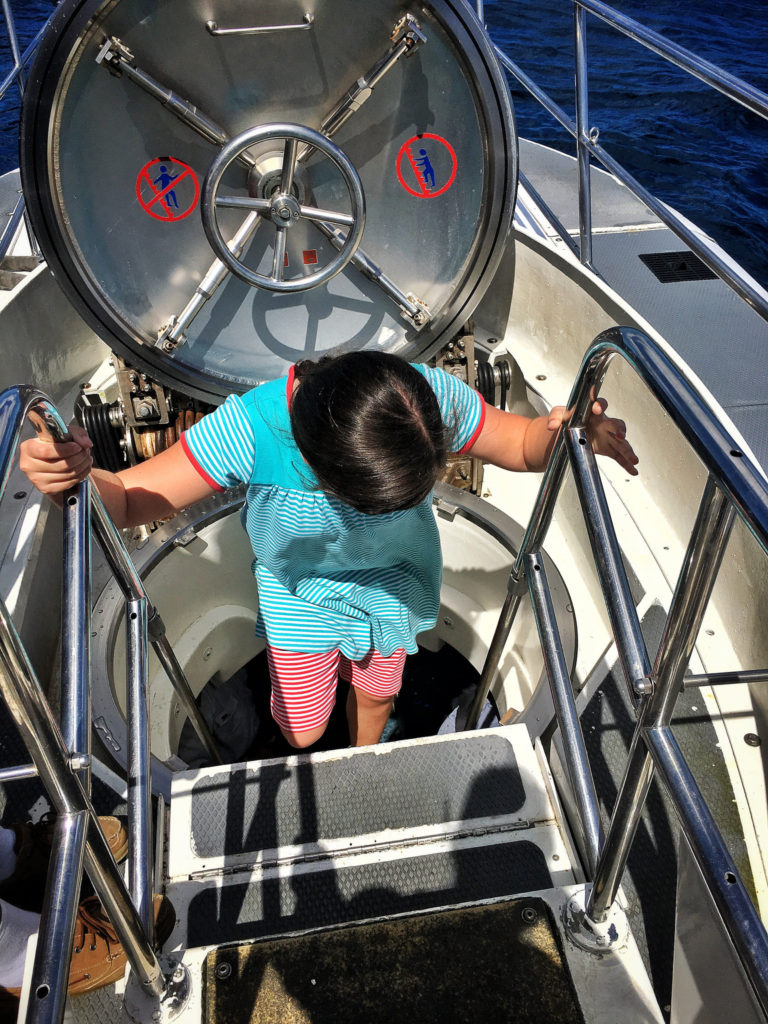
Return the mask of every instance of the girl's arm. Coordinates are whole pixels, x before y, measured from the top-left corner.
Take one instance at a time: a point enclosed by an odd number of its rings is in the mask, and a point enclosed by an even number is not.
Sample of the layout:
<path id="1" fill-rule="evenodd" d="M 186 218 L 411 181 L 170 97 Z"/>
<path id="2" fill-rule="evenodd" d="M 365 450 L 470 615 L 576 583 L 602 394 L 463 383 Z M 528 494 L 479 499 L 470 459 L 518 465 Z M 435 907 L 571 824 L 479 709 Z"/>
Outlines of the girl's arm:
<path id="1" fill-rule="evenodd" d="M 70 427 L 73 441 L 56 444 L 37 439 L 26 440 L 20 447 L 20 467 L 37 489 L 60 503 L 62 493 L 90 475 L 107 510 L 118 528 L 134 526 L 164 518 L 213 493 L 215 489 L 197 471 L 178 442 L 170 448 L 151 459 L 117 473 L 92 468 L 92 443 L 83 429 L 74 425 Z"/>
<path id="2" fill-rule="evenodd" d="M 570 415 L 564 406 L 554 407 L 548 416 L 542 416 L 532 419 L 525 416 L 504 412 L 488 404 L 482 430 L 470 450 L 471 454 L 500 467 L 515 471 L 541 471 L 545 469 L 559 429 L 568 419 Z M 626 439 L 626 425 L 622 420 L 605 416 L 607 401 L 598 398 L 593 405 L 587 428 L 595 453 L 612 457 L 629 475 L 637 475 L 636 465 L 639 461 Z"/>

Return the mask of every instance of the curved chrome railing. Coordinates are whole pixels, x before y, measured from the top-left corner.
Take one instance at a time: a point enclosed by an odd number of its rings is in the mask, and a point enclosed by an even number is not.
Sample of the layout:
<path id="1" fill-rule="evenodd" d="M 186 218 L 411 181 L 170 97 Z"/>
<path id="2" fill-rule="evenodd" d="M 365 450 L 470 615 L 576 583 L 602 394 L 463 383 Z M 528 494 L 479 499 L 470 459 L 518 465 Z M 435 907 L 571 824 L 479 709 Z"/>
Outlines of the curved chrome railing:
<path id="1" fill-rule="evenodd" d="M 30 1020 L 62 1020 L 67 991 L 70 956 L 62 956 L 62 949 L 71 953 L 83 864 L 100 897 L 135 973 L 146 990 L 160 996 L 166 984 L 142 915 L 137 912 L 102 832 L 90 796 L 89 660 L 78 656 L 77 649 L 90 635 L 90 589 L 72 559 L 82 556 L 90 513 L 90 483 L 86 482 L 64 496 L 64 581 L 71 593 L 65 593 L 64 606 L 75 610 L 65 614 L 65 625 L 75 630 L 62 645 L 62 728 L 57 724 L 4 603 L 0 599 L 0 690 L 49 797 L 59 816 L 52 855 L 54 870 L 44 905 L 33 972 L 34 982 L 28 1016 Z M 29 417 L 39 432 L 57 440 L 67 438 L 67 427 L 50 401 L 35 388 L 17 386 L 0 393 L 0 496 L 1 500 L 25 420 Z"/>
<path id="2" fill-rule="evenodd" d="M 743 454 L 733 437 L 714 417 L 705 399 L 675 364 L 644 333 L 632 328 L 612 328 L 599 335 L 585 356 L 567 407 L 573 410 L 569 426 L 558 437 L 512 572 L 508 592 L 488 654 L 468 723 L 470 729 L 477 721 L 525 590 L 530 593 L 556 713 L 563 740 L 566 769 L 577 806 L 585 845 L 585 859 L 592 883 L 586 907 L 586 926 L 598 933 L 614 903 L 655 770 L 659 772 L 731 940 L 764 1012 L 768 1015 L 768 935 L 669 727 L 672 714 L 736 516 L 740 517 L 768 557 L 768 483 L 758 467 Z M 596 463 L 585 429 L 588 413 L 614 357 L 623 357 L 672 419 L 709 474 L 673 597 L 655 663 L 651 666 Z M 624 776 L 605 838 L 601 833 L 598 806 L 573 694 L 564 665 L 540 553 L 570 464 L 574 476 L 617 649 L 638 720 Z"/>
<path id="3" fill-rule="evenodd" d="M 2 102 L 11 86 L 16 85 L 22 97 L 24 92 L 24 70 L 30 62 L 36 51 L 46 27 L 41 28 L 33 41 L 22 54 L 19 45 L 14 18 L 9 0 L 0 0 L 13 66 L 0 84 L 0 102 Z M 24 196 L 20 193 L 14 209 L 0 237 L 0 261 L 5 257 L 14 239 L 21 220 L 24 218 L 31 249 L 35 255 L 39 255 L 36 241 L 26 214 Z"/>
<path id="4" fill-rule="evenodd" d="M 181 667 L 168 642 L 160 615 L 153 606 L 114 525 L 88 480 L 63 495 L 63 552 L 61 726 L 56 722 L 4 603 L 0 599 L 0 690 L 34 764 L 4 771 L 2 781 L 39 776 L 59 816 L 49 885 L 42 916 L 28 1020 L 62 1020 L 68 982 L 69 958 L 61 950 L 71 950 L 82 871 L 85 866 L 143 990 L 160 997 L 167 983 L 153 949 L 153 889 L 150 820 L 151 800 L 149 763 L 148 638 L 207 751 L 217 761 L 221 760 Z M 91 634 L 90 545 L 92 527 L 126 601 L 127 693 L 129 735 L 128 754 L 129 889 L 122 881 L 90 799 L 90 638 Z M 67 426 L 49 399 L 34 387 L 19 386 L 0 393 L 0 496 L 2 500 L 25 421 L 30 420 L 39 436 L 53 442 L 69 439 Z"/>

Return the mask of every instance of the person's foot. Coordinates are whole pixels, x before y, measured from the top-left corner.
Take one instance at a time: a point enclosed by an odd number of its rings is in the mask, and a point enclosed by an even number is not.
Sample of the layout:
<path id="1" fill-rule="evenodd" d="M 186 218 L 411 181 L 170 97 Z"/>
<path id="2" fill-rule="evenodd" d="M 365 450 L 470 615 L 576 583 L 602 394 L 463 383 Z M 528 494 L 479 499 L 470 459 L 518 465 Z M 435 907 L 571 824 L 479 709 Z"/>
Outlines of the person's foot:
<path id="1" fill-rule="evenodd" d="M 79 905 L 76 921 L 68 988 L 68 996 L 83 995 L 111 984 L 123 977 L 127 964 L 127 956 L 97 897 L 91 895 Z M 155 932 L 155 947 L 159 948 L 167 939 L 175 925 L 175 912 L 170 900 L 163 895 L 154 895 Z M 21 988 L 0 988 L 0 1020 L 10 1019 L 10 1013 L 16 1013 Z"/>
<path id="2" fill-rule="evenodd" d="M 7 826 L 16 836 L 14 847 L 16 865 L 13 874 L 0 882 L 0 898 L 23 909 L 39 913 L 42 907 L 48 865 L 55 830 L 56 818 L 51 816 L 38 823 L 14 823 Z M 117 817 L 111 816 L 102 816 L 98 819 L 116 862 L 124 859 L 128 849 L 128 832 Z"/>

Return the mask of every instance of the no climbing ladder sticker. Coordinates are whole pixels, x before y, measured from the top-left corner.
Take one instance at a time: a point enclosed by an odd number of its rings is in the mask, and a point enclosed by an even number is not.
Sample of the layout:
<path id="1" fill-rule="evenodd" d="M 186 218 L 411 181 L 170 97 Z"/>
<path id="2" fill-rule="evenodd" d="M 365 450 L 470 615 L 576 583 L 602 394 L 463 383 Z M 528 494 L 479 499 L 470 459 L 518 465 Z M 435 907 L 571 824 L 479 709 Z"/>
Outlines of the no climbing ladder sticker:
<path id="1" fill-rule="evenodd" d="M 414 136 L 405 143 L 398 152 L 396 163 L 397 176 L 403 188 L 416 198 L 434 198 L 446 192 L 454 182 L 457 170 L 457 158 L 453 147 L 441 136 L 429 133 L 422 133 Z"/>

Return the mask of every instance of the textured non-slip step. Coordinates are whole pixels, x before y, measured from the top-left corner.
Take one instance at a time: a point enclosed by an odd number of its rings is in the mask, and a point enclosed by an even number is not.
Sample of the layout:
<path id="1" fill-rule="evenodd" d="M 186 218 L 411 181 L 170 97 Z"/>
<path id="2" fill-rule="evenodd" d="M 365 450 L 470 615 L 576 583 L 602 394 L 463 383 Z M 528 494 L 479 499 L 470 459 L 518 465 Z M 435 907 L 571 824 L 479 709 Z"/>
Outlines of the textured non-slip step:
<path id="1" fill-rule="evenodd" d="M 559 885 L 571 885 L 575 880 L 559 830 L 551 825 L 421 844 L 281 866 L 253 873 L 177 881 L 167 889 L 177 914 L 178 924 L 169 944 L 193 947 L 281 935 L 304 930 L 546 890 Z"/>
<path id="2" fill-rule="evenodd" d="M 554 820 L 553 811 L 527 731 L 519 725 L 507 728 L 391 744 L 240 765 L 230 770 L 211 768 L 179 774 L 173 781 L 169 874 L 173 878 L 223 868 L 231 870 L 330 850 L 337 850 L 432 837 L 472 827 L 509 826 Z"/>

